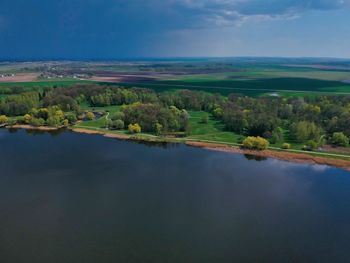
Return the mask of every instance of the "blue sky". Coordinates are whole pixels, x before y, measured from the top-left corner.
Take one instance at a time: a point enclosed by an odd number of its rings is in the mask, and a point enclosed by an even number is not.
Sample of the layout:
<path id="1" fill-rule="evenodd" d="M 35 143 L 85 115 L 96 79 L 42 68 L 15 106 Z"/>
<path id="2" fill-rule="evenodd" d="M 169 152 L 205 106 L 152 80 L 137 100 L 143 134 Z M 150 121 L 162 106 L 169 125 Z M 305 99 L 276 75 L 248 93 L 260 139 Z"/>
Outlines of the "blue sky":
<path id="1" fill-rule="evenodd" d="M 7 0 L 0 0 L 0 58 L 40 59 L 44 58 L 99 59 L 138 57 L 209 56 L 299 56 L 350 57 L 350 0 L 179 0 Z"/>

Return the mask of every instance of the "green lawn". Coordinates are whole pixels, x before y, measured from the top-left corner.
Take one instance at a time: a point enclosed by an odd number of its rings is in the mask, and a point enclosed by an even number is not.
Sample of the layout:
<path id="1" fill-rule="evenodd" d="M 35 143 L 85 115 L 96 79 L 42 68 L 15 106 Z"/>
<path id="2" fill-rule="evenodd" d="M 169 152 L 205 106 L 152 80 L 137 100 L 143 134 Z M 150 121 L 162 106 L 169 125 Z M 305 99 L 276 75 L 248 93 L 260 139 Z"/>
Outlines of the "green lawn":
<path id="1" fill-rule="evenodd" d="M 206 112 L 200 111 L 190 111 L 190 122 L 192 130 L 189 139 L 206 140 L 222 142 L 237 143 L 238 139 L 243 136 L 228 131 L 225 131 L 224 126 L 220 121 L 214 120 L 212 116 Z M 202 122 L 202 116 L 209 115 L 209 120 L 207 124 Z"/>
<path id="2" fill-rule="evenodd" d="M 96 128 L 106 128 L 106 119 L 105 117 L 101 117 L 101 118 L 94 120 L 89 121 L 85 121 L 79 124 L 79 126 L 82 126 Z"/>
<path id="3" fill-rule="evenodd" d="M 96 107 L 92 107 L 90 106 L 86 103 L 80 105 L 81 109 L 83 110 L 97 112 L 103 112 L 106 114 L 110 113 L 109 114 L 108 117 L 106 116 L 93 120 L 89 121 L 83 121 L 83 122 L 78 125 L 81 126 L 96 128 L 106 128 L 107 121 L 106 117 L 109 119 L 114 113 L 120 110 L 120 106 L 116 106 Z"/>

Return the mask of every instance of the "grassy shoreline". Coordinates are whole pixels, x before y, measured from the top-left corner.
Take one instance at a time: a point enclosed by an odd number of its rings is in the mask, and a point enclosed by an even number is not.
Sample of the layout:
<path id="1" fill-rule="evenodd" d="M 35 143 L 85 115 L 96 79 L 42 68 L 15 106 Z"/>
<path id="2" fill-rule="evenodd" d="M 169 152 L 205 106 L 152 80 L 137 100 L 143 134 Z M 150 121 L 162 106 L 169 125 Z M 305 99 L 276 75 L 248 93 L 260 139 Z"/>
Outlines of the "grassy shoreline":
<path id="1" fill-rule="evenodd" d="M 308 152 L 290 149 L 286 150 L 273 147 L 269 147 L 269 149 L 264 151 L 259 151 L 243 149 L 240 144 L 236 143 L 223 142 L 186 138 L 177 138 L 157 136 L 148 134 L 142 134 L 132 135 L 125 132 L 116 131 L 112 131 L 105 129 L 80 125 L 76 125 L 66 128 L 73 132 L 91 135 L 99 135 L 110 138 L 125 140 L 139 141 L 153 143 L 182 143 L 194 147 L 223 152 L 249 155 L 266 158 L 273 158 L 285 161 L 297 163 L 310 164 L 325 165 L 337 167 L 345 170 L 350 171 L 350 156 L 337 154 L 317 152 Z M 50 132 L 61 129 L 61 127 L 53 127 L 41 126 L 37 127 L 28 125 L 12 125 L 5 128 L 22 129 L 26 129 Z"/>
<path id="2" fill-rule="evenodd" d="M 79 125 L 76 127 L 69 128 L 74 132 L 89 134 L 96 134 L 111 138 L 140 141 L 159 143 L 182 143 L 191 146 L 212 150 L 251 155 L 269 158 L 274 158 L 286 161 L 300 163 L 326 165 L 333 166 L 350 171 L 350 156 L 346 155 L 328 153 L 318 152 L 309 152 L 290 149 L 287 150 L 274 147 L 269 147 L 269 149 L 265 151 L 256 151 L 244 149 L 241 148 L 242 145 L 237 143 L 219 142 L 205 140 L 186 138 L 177 138 L 163 137 L 146 134 L 132 135 L 122 132 L 114 131 L 93 127 L 86 127 Z"/>

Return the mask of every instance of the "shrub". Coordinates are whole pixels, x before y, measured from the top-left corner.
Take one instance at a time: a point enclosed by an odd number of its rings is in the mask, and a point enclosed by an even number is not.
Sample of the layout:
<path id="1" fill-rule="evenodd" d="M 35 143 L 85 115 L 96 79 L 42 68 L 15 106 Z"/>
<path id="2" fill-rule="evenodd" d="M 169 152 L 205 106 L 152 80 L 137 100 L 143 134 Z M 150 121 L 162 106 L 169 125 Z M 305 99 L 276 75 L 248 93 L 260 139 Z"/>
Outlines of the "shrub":
<path id="1" fill-rule="evenodd" d="M 23 117 L 23 121 L 26 123 L 29 123 L 31 121 L 32 117 L 31 115 L 27 114 L 26 113 Z"/>
<path id="2" fill-rule="evenodd" d="M 257 137 L 249 136 L 251 137 L 247 137 L 243 142 L 243 147 L 248 149 L 261 150 L 265 150 L 268 148 L 269 144 L 269 142 L 265 139 L 261 137 Z"/>
<path id="3" fill-rule="evenodd" d="M 47 124 L 48 126 L 57 127 L 61 125 L 61 122 L 59 116 L 51 116 L 53 117 L 49 117 L 47 120 Z"/>
<path id="4" fill-rule="evenodd" d="M 86 118 L 89 120 L 94 120 L 95 118 L 95 116 L 93 112 L 87 112 L 86 114 Z"/>
<path id="5" fill-rule="evenodd" d="M 19 116 L 17 117 L 16 118 L 16 123 L 22 124 L 26 123 L 24 120 L 24 116 Z"/>
<path id="6" fill-rule="evenodd" d="M 332 140 L 332 144 L 336 145 L 337 146 L 341 146 L 346 147 L 349 143 L 349 138 L 341 132 L 335 132 L 334 134 L 333 132 Z"/>
<path id="7" fill-rule="evenodd" d="M 287 143 L 283 143 L 282 145 L 282 149 L 290 149 L 291 148 L 291 144 Z"/>
<path id="8" fill-rule="evenodd" d="M 124 128 L 124 121 L 123 121 L 119 119 L 118 120 L 112 121 L 111 120 L 108 124 L 108 128 L 114 130 L 119 130 Z"/>
<path id="9" fill-rule="evenodd" d="M 141 127 L 140 125 L 136 123 L 137 124 L 130 124 L 128 125 L 128 129 L 129 133 L 140 133 L 141 131 Z"/>
<path id="10" fill-rule="evenodd" d="M 155 125 L 155 132 L 157 136 L 158 134 L 158 136 L 162 134 L 163 126 L 161 124 L 157 123 Z"/>
<path id="11" fill-rule="evenodd" d="M 76 114 L 72 113 L 68 113 L 67 115 L 66 113 L 66 118 L 70 124 L 72 124 L 76 123 L 77 119 L 77 118 Z"/>
<path id="12" fill-rule="evenodd" d="M 30 124 L 33 126 L 37 126 L 35 127 L 42 126 L 45 124 L 45 120 L 42 118 L 33 118 L 30 120 Z"/>
<path id="13" fill-rule="evenodd" d="M 0 115 L 0 124 L 4 124 L 8 122 L 8 119 L 6 115 Z"/>
<path id="14" fill-rule="evenodd" d="M 62 123 L 63 125 L 63 126 L 67 127 L 69 124 L 69 120 L 68 119 L 64 119 Z"/>
<path id="15" fill-rule="evenodd" d="M 119 112 L 114 113 L 111 118 L 111 120 L 115 121 L 118 120 L 123 120 L 124 122 L 125 115 L 124 113 L 119 111 Z"/>
<path id="16" fill-rule="evenodd" d="M 303 150 L 310 151 L 315 149 L 319 146 L 318 145 L 315 141 L 311 140 L 310 140 L 303 146 Z"/>

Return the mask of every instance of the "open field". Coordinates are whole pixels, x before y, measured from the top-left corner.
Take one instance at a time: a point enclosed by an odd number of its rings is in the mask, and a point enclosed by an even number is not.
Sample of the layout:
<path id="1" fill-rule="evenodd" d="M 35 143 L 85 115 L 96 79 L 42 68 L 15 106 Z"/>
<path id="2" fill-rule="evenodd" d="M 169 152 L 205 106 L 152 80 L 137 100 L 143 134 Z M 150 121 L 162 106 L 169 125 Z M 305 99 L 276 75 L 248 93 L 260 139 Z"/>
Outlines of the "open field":
<path id="1" fill-rule="evenodd" d="M 37 73 L 18 73 L 20 74 L 15 74 L 7 76 L 5 76 L 2 74 L 0 74 L 0 83 L 5 83 L 22 82 L 31 82 L 36 81 L 39 74 Z"/>
<path id="2" fill-rule="evenodd" d="M 263 96 L 272 94 L 282 96 L 299 96 L 325 94 L 333 94 L 346 95 L 350 94 L 350 62 L 342 60 L 322 59 L 299 59 L 267 58 L 263 59 L 255 58 L 230 58 L 226 59 L 189 59 L 157 60 L 109 62 L 50 62 L 0 63 L 0 73 L 16 74 L 16 77 L 7 77 L 0 81 L 0 86 L 20 86 L 31 87 L 54 86 L 65 86 L 78 83 L 89 83 L 113 85 L 120 85 L 128 87 L 141 87 L 154 89 L 158 92 L 182 89 L 199 90 L 226 95 L 233 93 L 251 96 Z M 54 78 L 35 81 L 38 74 Z M 64 79 L 54 79 L 59 77 Z"/>

